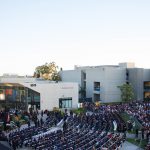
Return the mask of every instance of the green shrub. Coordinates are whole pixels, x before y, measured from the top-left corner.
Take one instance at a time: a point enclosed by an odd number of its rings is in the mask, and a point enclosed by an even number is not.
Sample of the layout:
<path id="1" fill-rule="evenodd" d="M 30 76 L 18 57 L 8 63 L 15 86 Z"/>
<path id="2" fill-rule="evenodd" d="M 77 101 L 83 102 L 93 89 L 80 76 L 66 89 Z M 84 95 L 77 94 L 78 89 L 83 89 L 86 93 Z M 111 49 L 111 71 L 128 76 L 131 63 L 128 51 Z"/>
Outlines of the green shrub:
<path id="1" fill-rule="evenodd" d="M 78 114 L 85 113 L 87 111 L 83 108 L 80 108 L 72 110 L 74 114 L 75 113 Z"/>

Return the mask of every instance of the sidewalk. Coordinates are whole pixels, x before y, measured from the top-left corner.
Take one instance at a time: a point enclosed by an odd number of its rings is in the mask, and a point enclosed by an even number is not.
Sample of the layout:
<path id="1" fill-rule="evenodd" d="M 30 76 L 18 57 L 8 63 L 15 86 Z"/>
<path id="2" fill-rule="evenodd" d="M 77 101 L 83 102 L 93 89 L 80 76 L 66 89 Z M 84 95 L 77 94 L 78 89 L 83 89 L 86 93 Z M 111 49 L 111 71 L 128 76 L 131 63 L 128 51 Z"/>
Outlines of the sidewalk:
<path id="1" fill-rule="evenodd" d="M 121 150 L 143 150 L 143 149 L 127 141 L 125 141 Z M 126 136 L 127 138 L 131 139 L 135 139 L 135 134 L 127 133 Z M 141 135 L 139 135 L 139 138 L 141 138 Z"/>
<path id="2" fill-rule="evenodd" d="M 127 133 L 126 136 L 128 138 L 133 138 L 134 139 L 135 138 L 135 134 Z"/>
<path id="3" fill-rule="evenodd" d="M 142 150 L 142 149 L 135 145 L 126 141 L 125 141 L 122 146 L 121 150 Z"/>
<path id="4" fill-rule="evenodd" d="M 0 141 L 0 150 L 11 150 L 11 148 L 8 143 L 9 142 L 4 141 Z"/>

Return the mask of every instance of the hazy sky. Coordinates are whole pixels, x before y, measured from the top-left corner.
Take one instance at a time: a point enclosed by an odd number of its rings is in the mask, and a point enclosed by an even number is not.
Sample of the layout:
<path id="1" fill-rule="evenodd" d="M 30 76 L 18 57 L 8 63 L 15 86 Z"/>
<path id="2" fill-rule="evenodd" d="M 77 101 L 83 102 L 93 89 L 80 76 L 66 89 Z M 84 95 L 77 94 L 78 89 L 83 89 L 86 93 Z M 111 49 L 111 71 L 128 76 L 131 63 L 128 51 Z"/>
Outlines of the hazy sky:
<path id="1" fill-rule="evenodd" d="M 141 67 L 150 68 L 150 1 L 148 0 L 0 0 L 0 76 L 4 73 L 17 73 L 21 75 L 32 75 L 35 67 L 43 64 L 46 62 L 50 62 L 55 61 L 57 65 L 64 69 L 73 69 L 75 65 L 94 65 L 117 64 L 120 62 L 135 62 L 137 67 Z"/>

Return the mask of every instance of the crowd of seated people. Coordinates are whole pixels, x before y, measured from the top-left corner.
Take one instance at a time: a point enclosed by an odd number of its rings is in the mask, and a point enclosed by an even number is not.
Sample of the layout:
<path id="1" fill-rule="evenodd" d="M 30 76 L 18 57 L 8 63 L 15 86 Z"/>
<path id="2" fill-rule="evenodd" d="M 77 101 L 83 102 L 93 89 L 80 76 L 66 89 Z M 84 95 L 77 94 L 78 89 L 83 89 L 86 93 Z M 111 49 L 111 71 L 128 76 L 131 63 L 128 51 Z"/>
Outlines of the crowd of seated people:
<path id="1" fill-rule="evenodd" d="M 29 126 L 26 128 L 20 129 L 13 131 L 10 132 L 8 137 L 10 145 L 15 149 L 19 147 L 22 147 L 24 142 L 29 140 L 32 139 L 33 136 L 43 133 L 47 132 L 50 128 L 51 127 L 56 125 L 62 118 L 61 113 L 59 112 L 47 112 L 46 115 L 47 113 L 47 117 L 45 121 L 46 122 L 42 121 L 42 113 L 41 116 L 41 120 L 38 120 L 37 114 L 38 115 L 35 111 L 33 115 L 32 118 L 34 122 L 34 126 Z"/>
<path id="2" fill-rule="evenodd" d="M 63 131 L 59 130 L 55 132 L 44 135 L 42 135 L 37 138 L 30 139 L 26 144 L 27 147 L 32 147 L 33 149 L 40 150 L 44 149 L 57 150 L 65 150 L 63 149 L 70 150 L 91 150 L 94 148 L 93 147 L 98 150 L 100 150 L 107 147 L 107 148 L 111 149 L 113 147 L 116 149 L 121 145 L 124 140 L 124 134 L 118 134 L 111 132 L 111 129 L 113 129 L 113 122 L 115 119 L 117 123 L 121 122 L 125 123 L 117 116 L 119 115 L 115 115 L 110 112 L 101 113 L 85 114 L 87 113 L 82 114 L 67 116 L 69 117 L 66 119 L 66 123 L 68 125 L 63 127 Z M 118 124 L 118 129 L 120 128 L 119 132 L 123 132 L 125 130 L 123 125 L 121 129 L 120 125 L 122 123 Z M 110 142 L 109 146 L 104 144 L 108 141 Z"/>
<path id="3" fill-rule="evenodd" d="M 93 111 L 98 111 L 102 110 L 114 112 L 125 112 L 129 114 L 131 116 L 135 117 L 139 122 L 142 126 L 141 131 L 142 139 L 145 139 L 150 143 L 150 101 L 144 101 L 146 102 L 140 101 L 136 101 L 134 102 L 126 103 L 115 105 L 102 105 L 98 107 L 98 110 L 97 107 L 93 105 L 95 104 L 91 104 L 87 103 L 83 105 L 88 111 L 95 110 Z M 149 143 L 147 147 L 148 150 L 150 144 Z M 129 124 L 131 124 L 131 127 L 132 125 L 130 121 Z M 95 107 L 96 108 L 91 108 L 91 107 Z M 121 126 L 120 124 L 120 128 L 123 124 L 124 127 L 123 123 Z M 117 115 L 117 113 L 114 114 Z M 118 117 L 120 117 L 119 114 Z M 129 127 L 128 128 L 129 130 Z"/>
<path id="4" fill-rule="evenodd" d="M 145 137 L 148 142 L 149 143 L 150 143 L 150 103 L 149 101 L 146 102 L 134 102 L 127 104 L 126 105 L 124 108 L 125 111 L 129 114 L 133 116 L 141 123 L 142 127 L 141 131 L 142 133 L 142 139 L 145 139 Z M 149 148 L 150 150 L 150 146 L 149 146 L 150 144 L 149 145 L 148 143 L 147 149 Z"/>
<path id="5" fill-rule="evenodd" d="M 98 130 L 93 130 L 89 128 L 82 126 L 84 127 L 79 127 L 80 129 L 79 131 L 78 126 L 75 127 L 77 128 L 68 128 L 65 132 L 61 131 L 57 131 L 56 133 L 53 133 L 39 137 L 38 139 L 34 139 L 30 142 L 27 144 L 29 145 L 36 149 L 59 149 L 57 150 L 70 149 L 92 149 L 92 148 L 94 144 L 96 149 L 100 149 L 102 145 L 101 144 L 106 142 L 106 141 L 110 139 L 106 132 L 104 134 L 100 129 Z M 75 124 L 77 125 L 76 122 Z M 73 127 L 72 125 L 71 127 Z"/>
<path id="6" fill-rule="evenodd" d="M 14 150 L 20 147 L 26 147 L 31 148 L 37 150 L 91 150 L 116 150 L 120 148 L 125 139 L 125 132 L 127 129 L 126 124 L 122 118 L 121 119 L 120 112 L 126 111 L 130 115 L 136 117 L 143 126 L 144 130 L 144 134 L 146 135 L 147 139 L 149 139 L 149 134 L 150 120 L 149 116 L 150 112 L 149 113 L 150 102 L 133 102 L 131 103 L 112 105 L 101 105 L 97 107 L 94 103 L 83 103 L 83 107 L 87 110 L 86 113 L 74 114 L 71 112 L 69 116 L 66 112 L 63 117 L 60 112 L 52 112 L 46 111 L 47 118 L 45 121 L 41 120 L 38 120 L 37 114 L 35 113 L 31 116 L 36 126 L 28 126 L 27 128 L 14 131 L 10 132 L 9 137 L 9 141 Z M 63 128 L 59 130 L 53 132 L 47 133 L 47 132 L 51 126 L 56 126 L 58 122 L 62 121 L 62 116 L 64 121 Z M 149 143 L 147 146 L 147 150 L 149 149 Z M 116 131 L 114 129 L 116 123 Z M 42 116 L 44 112 L 40 115 Z M 36 137 L 35 135 L 40 135 Z M 47 134 L 40 134 L 45 133 Z"/>
<path id="7" fill-rule="evenodd" d="M 95 103 L 91 102 L 84 102 L 82 105 L 82 107 L 86 109 L 88 111 L 92 111 L 92 113 L 95 109 Z"/>
<path id="8" fill-rule="evenodd" d="M 138 120 L 145 128 L 146 129 L 150 128 L 150 120 L 149 122 L 150 118 L 150 102 L 134 102 L 132 103 L 127 104 L 124 106 L 124 110 L 129 114 L 133 116 L 138 119 Z"/>
<path id="9" fill-rule="evenodd" d="M 141 102 L 137 102 L 138 101 L 134 102 L 128 103 L 116 105 L 105 105 L 99 106 L 98 110 L 95 106 L 95 109 L 92 108 L 93 110 L 97 111 L 106 110 L 104 111 L 119 112 L 117 113 L 122 112 L 126 112 L 130 115 L 136 118 L 137 118 L 137 119 L 141 124 L 144 127 L 145 131 L 150 131 L 150 103 L 149 101 L 145 102 L 139 101 Z M 90 105 L 92 104 L 87 103 L 85 104 L 84 105 L 87 110 L 91 110 L 91 107 L 93 107 L 94 104 Z"/>
<path id="10" fill-rule="evenodd" d="M 1 129 L 0 131 L 0 141 L 7 141 L 8 140 L 7 137 Z"/>
<path id="11" fill-rule="evenodd" d="M 102 145 L 102 148 L 104 148 L 112 150 L 113 148 L 113 150 L 121 148 L 122 144 L 123 141 L 124 143 L 125 137 L 123 136 L 118 135 L 120 134 L 112 134 L 108 135 L 110 137 L 109 140 Z"/>
<path id="12" fill-rule="evenodd" d="M 149 142 L 146 147 L 145 150 L 150 150 L 150 142 Z"/>

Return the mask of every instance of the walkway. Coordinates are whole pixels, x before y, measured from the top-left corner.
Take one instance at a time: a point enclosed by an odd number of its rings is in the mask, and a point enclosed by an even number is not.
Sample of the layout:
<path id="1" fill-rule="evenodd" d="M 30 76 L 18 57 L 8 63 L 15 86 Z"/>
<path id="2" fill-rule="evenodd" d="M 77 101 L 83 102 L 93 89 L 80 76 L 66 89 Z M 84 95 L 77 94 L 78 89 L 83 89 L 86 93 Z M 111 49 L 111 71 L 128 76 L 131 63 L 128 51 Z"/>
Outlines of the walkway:
<path id="1" fill-rule="evenodd" d="M 0 141 L 0 150 L 11 150 L 10 146 L 9 146 L 8 142 L 2 141 Z"/>
<path id="2" fill-rule="evenodd" d="M 122 150 L 143 150 L 137 146 L 126 141 L 123 143 L 123 145 L 121 149 Z"/>

